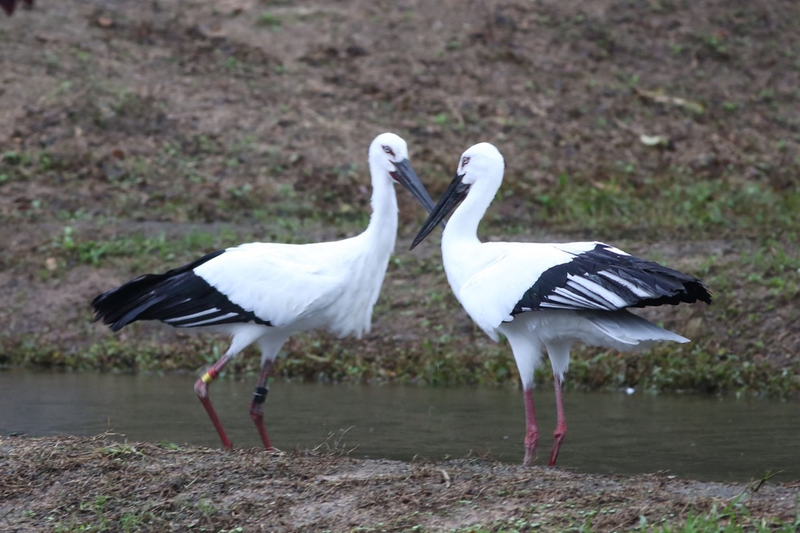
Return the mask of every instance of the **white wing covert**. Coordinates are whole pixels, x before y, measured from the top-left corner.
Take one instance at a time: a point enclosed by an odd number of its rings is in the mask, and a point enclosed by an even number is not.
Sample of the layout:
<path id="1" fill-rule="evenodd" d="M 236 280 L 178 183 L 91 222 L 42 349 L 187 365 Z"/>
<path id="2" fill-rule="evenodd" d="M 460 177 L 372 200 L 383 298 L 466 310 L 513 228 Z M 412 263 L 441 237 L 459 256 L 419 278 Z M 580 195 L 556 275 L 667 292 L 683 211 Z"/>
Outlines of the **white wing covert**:
<path id="1" fill-rule="evenodd" d="M 312 313 L 333 303 L 344 291 L 344 281 L 341 277 L 330 275 L 325 267 L 330 262 L 320 260 L 319 254 L 304 250 L 305 246 L 252 243 L 227 250 L 213 261 L 199 266 L 195 272 L 221 293 L 225 294 L 230 301 L 248 311 L 252 311 L 257 318 L 273 326 L 282 327 L 292 322 L 302 320 Z M 238 276 L 231 276 L 230 272 L 236 272 Z"/>

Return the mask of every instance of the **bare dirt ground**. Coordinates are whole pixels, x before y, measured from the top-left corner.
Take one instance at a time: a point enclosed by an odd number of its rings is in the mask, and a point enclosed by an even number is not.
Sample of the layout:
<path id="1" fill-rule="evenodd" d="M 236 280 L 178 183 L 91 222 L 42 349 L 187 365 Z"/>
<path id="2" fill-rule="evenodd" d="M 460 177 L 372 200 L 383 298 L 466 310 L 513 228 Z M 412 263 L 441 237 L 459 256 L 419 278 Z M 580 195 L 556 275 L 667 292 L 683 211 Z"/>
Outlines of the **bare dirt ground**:
<path id="1" fill-rule="evenodd" d="M 798 485 L 728 485 L 680 480 L 661 474 L 628 478 L 582 475 L 544 467 L 524 468 L 477 459 L 429 462 L 362 461 L 334 453 L 302 452 L 275 455 L 259 450 L 222 451 L 209 449 L 120 442 L 101 436 L 94 438 L 0 438 L 0 471 L 6 481 L 0 489 L 0 517 L 4 531 L 271 531 L 611 531 L 637 530 L 643 525 L 668 526 L 685 522 L 689 515 L 728 507 L 734 499 L 749 509 L 748 518 L 739 524 L 747 528 L 763 520 L 793 523 L 797 514 Z M 731 519 L 723 515 L 721 525 Z"/>
<path id="2" fill-rule="evenodd" d="M 683 2 L 668 0 L 526 1 L 365 1 L 156 0 L 151 2 L 76 0 L 45 2 L 0 22 L 0 364 L 128 370 L 200 370 L 223 342 L 138 323 L 115 336 L 91 321 L 90 298 L 144 271 L 165 269 L 221 247 L 252 239 L 302 242 L 351 236 L 366 225 L 369 206 L 365 149 L 376 134 L 393 130 L 408 140 L 413 164 L 435 198 L 445 189 L 462 150 L 481 140 L 496 143 L 507 160 L 506 181 L 481 230 L 491 238 L 528 240 L 601 239 L 704 278 L 715 293 L 714 305 L 648 310 L 647 316 L 690 338 L 694 344 L 635 355 L 578 351 L 567 379 L 578 385 L 717 392 L 750 391 L 786 396 L 800 392 L 800 274 L 800 91 L 800 4 L 789 0 Z M 335 455 L 297 452 L 279 458 L 244 449 L 230 453 L 138 443 L 126 446 L 104 439 L 1 439 L 0 444 L 0 520 L 13 530 L 108 531 L 225 530 L 268 531 L 451 529 L 578 529 L 589 519 L 597 530 L 635 529 L 643 515 L 649 524 L 680 523 L 689 513 L 727 504 L 747 487 L 673 480 L 661 475 L 622 479 L 470 461 L 412 464 L 358 461 Z M 302 379 L 412 381 L 426 383 L 513 383 L 517 376 L 507 348 L 493 344 L 471 325 L 447 288 L 434 238 L 410 254 L 405 251 L 424 216 L 408 195 L 400 193 L 400 229 L 397 248 L 367 340 L 336 340 L 322 333 L 289 340 L 276 374 Z M 753 518 L 793 518 L 797 486 L 766 486 L 746 499 Z M 253 372 L 257 357 L 244 357 L 229 367 L 232 372 Z"/>

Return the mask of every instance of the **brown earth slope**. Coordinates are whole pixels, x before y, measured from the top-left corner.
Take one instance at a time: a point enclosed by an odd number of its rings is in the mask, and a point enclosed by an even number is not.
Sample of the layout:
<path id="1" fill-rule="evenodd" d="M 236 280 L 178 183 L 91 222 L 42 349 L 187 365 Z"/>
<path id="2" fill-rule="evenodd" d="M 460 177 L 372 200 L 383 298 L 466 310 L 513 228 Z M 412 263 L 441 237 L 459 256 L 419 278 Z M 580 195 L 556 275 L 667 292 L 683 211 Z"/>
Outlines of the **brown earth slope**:
<path id="1" fill-rule="evenodd" d="M 483 233 L 497 239 L 602 239 L 705 278 L 715 292 L 715 305 L 651 310 L 646 315 L 695 340 L 694 345 L 653 351 L 640 357 L 588 351 L 578 354 L 569 379 L 585 386 L 625 386 L 712 391 L 749 390 L 785 395 L 797 391 L 799 259 L 796 212 L 800 207 L 800 92 L 800 5 L 792 1 L 724 2 L 632 1 L 560 2 L 423 2 L 161 1 L 148 3 L 95 1 L 41 3 L 0 21 L 0 250 L 0 363 L 102 368 L 196 369 L 213 356 L 208 337 L 185 339 L 164 328 L 136 325 L 116 338 L 91 321 L 91 297 L 143 271 L 166 269 L 213 249 L 252 239 L 301 242 L 350 236 L 366 225 L 369 195 L 364 152 L 373 135 L 391 129 L 408 139 L 413 163 L 435 197 L 442 193 L 462 149 L 485 139 L 498 145 L 507 159 L 506 185 L 485 221 Z M 445 285 L 434 237 L 413 253 L 404 251 L 423 216 L 407 194 L 400 194 L 401 226 L 398 249 L 377 308 L 373 333 L 365 343 L 305 335 L 291 341 L 280 374 L 316 379 L 392 379 L 442 383 L 515 381 L 513 363 L 504 347 L 495 346 L 470 324 Z M 254 361 L 246 360 L 232 370 L 252 370 Z"/>

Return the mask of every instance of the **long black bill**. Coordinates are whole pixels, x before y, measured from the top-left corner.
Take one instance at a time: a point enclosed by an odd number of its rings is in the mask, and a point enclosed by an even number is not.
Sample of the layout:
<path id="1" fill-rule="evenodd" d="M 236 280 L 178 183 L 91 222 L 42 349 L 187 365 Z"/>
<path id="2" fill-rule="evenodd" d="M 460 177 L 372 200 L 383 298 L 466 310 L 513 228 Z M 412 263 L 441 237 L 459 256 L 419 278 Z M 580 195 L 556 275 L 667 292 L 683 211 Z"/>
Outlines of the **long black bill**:
<path id="1" fill-rule="evenodd" d="M 405 159 L 402 161 L 394 163 L 396 170 L 390 173 L 393 178 L 411 192 L 412 195 L 421 203 L 429 214 L 433 209 L 435 204 L 408 160 Z"/>
<path id="2" fill-rule="evenodd" d="M 446 190 L 436 206 L 435 206 L 412 243 L 410 250 L 414 248 L 428 236 L 431 232 L 465 197 L 470 186 L 462 183 L 464 174 L 457 174 Z"/>

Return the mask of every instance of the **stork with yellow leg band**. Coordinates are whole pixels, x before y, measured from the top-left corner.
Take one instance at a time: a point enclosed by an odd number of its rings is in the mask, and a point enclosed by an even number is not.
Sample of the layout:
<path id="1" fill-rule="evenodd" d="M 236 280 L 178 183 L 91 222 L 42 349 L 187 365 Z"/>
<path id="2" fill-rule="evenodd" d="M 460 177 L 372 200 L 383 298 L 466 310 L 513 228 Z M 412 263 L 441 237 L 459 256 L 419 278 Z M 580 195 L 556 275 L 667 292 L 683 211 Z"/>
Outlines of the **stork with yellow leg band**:
<path id="1" fill-rule="evenodd" d="M 261 370 L 250 406 L 250 413 L 265 447 L 273 448 L 263 421 L 263 404 L 267 395 L 267 382 L 275 359 L 282 345 L 294 333 L 322 327 L 339 336 L 353 335 L 359 338 L 370 330 L 372 311 L 378 297 L 389 259 L 394 249 L 398 222 L 398 207 L 393 183 L 401 183 L 430 212 L 434 204 L 409 163 L 406 142 L 396 135 L 385 133 L 375 138 L 369 149 L 369 165 L 372 177 L 372 214 L 367 229 L 358 236 L 338 241 L 297 245 L 270 243 L 251 243 L 211 253 L 189 264 L 162 274 L 144 275 L 98 296 L 93 302 L 97 319 L 117 330 L 137 320 L 158 320 L 178 328 L 205 328 L 230 335 L 233 340 L 227 352 L 196 381 L 194 388 L 226 449 L 232 446 L 211 403 L 208 388 L 229 361 L 250 344 L 257 343 L 261 351 Z"/>

